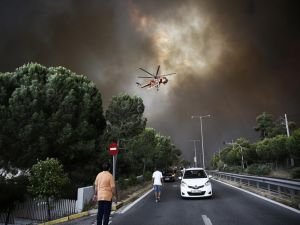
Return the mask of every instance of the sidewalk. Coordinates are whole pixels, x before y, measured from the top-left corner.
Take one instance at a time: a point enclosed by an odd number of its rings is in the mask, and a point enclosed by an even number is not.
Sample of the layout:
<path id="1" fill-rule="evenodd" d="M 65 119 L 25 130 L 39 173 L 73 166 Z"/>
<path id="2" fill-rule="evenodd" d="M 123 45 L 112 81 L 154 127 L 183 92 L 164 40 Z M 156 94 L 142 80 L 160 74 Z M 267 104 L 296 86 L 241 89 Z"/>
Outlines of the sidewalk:
<path id="1" fill-rule="evenodd" d="M 71 221 L 75 223 L 76 221 L 84 217 L 93 216 L 95 217 L 98 211 L 98 209 L 96 208 L 87 211 L 72 215 L 55 220 L 43 223 L 37 224 L 40 225 L 45 225 L 62 224 L 66 225 L 71 224 L 70 220 Z M 113 203 L 112 206 L 112 214 L 123 206 L 124 206 L 132 202 L 141 196 L 146 192 L 152 188 L 152 184 L 150 183 L 138 191 L 135 192 L 128 196 L 129 197 L 117 203 Z M 28 224 L 24 223 L 21 225 L 30 225 Z M 37 225 L 35 224 L 29 224 L 32 225 Z"/>

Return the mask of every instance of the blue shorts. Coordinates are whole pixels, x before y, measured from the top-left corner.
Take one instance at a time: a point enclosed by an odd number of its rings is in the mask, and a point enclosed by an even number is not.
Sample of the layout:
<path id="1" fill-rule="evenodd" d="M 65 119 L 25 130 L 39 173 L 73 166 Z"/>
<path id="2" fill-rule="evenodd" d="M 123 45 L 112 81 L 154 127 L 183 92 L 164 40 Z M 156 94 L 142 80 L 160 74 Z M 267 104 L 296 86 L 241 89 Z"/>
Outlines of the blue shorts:
<path id="1" fill-rule="evenodd" d="M 157 193 L 161 192 L 161 185 L 153 185 L 154 191 L 155 192 L 159 192 Z"/>

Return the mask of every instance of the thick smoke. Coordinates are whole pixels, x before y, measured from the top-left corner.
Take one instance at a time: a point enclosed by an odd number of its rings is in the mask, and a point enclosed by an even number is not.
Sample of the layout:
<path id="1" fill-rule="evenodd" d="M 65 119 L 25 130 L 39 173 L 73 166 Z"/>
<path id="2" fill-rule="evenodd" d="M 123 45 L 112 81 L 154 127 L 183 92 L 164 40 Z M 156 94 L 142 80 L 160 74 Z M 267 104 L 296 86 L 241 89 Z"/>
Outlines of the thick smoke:
<path id="1" fill-rule="evenodd" d="M 265 111 L 277 117 L 287 113 L 289 119 L 300 123 L 299 89 L 300 53 L 299 22 L 296 1 L 257 1 L 253 0 L 231 1 L 196 0 L 182 1 L 168 0 L 140 1 L 97 1 L 5 1 L 0 3 L 0 26 L 1 30 L 0 49 L 1 58 L 0 72 L 12 71 L 27 62 L 34 61 L 49 66 L 64 66 L 79 74 L 84 74 L 96 83 L 103 97 L 104 105 L 108 104 L 112 96 L 124 92 L 142 97 L 146 107 L 145 115 L 148 119 L 148 125 L 165 135 L 170 136 L 175 143 L 184 153 L 188 160 L 192 160 L 194 146 L 191 139 L 200 139 L 200 127 L 199 120 L 191 119 L 191 115 L 204 115 L 211 114 L 213 118 L 204 118 L 203 124 L 206 159 L 223 147 L 221 142 L 243 137 L 254 141 L 258 135 L 253 131 L 256 116 Z M 161 65 L 161 73 L 177 72 L 176 76 L 170 76 L 168 84 L 161 86 L 159 91 L 136 88 L 137 76 L 145 74 L 137 68 L 141 67 L 151 72 L 156 71 L 158 65 Z M 200 154 L 200 144 L 196 146 Z"/>

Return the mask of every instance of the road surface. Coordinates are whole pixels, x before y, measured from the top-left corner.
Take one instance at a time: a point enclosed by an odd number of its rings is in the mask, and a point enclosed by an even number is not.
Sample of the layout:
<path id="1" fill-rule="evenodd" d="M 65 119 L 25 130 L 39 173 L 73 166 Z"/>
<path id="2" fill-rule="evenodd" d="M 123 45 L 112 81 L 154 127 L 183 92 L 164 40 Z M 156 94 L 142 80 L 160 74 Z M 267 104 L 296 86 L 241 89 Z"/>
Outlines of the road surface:
<path id="1" fill-rule="evenodd" d="M 237 189 L 216 181 L 212 181 L 213 185 L 213 197 L 209 199 L 181 199 L 179 191 L 179 182 L 165 183 L 162 190 L 162 195 L 161 202 L 156 203 L 152 192 L 147 195 L 135 204 L 126 206 L 120 209 L 112 215 L 110 225 L 300 225 L 300 212 L 296 212 L 244 192 Z M 69 222 L 63 224 L 88 225 L 96 224 L 96 215 L 88 217 L 82 218 L 78 220 Z"/>

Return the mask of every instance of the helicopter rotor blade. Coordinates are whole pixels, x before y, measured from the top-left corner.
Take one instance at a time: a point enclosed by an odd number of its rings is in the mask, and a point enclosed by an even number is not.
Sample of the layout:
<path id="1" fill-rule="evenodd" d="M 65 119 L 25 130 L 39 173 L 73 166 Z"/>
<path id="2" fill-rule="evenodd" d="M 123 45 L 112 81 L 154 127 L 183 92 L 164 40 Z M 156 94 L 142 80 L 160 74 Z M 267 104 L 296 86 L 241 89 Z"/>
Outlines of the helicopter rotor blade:
<path id="1" fill-rule="evenodd" d="M 154 75 L 142 68 L 139 68 L 139 69 L 152 76 L 151 78 L 156 76 L 154 76 Z"/>
<path id="2" fill-rule="evenodd" d="M 149 77 L 143 76 L 138 76 L 138 78 L 149 78 L 153 79 L 153 77 L 147 76 Z"/>
<path id="3" fill-rule="evenodd" d="M 159 72 L 160 66 L 159 64 L 157 70 L 155 77 L 157 77 Z"/>
<path id="4" fill-rule="evenodd" d="M 161 77 L 166 76 L 175 75 L 177 73 L 169 73 L 171 74 L 161 75 L 160 74 Z"/>

